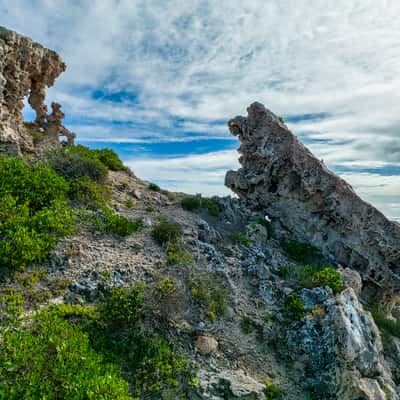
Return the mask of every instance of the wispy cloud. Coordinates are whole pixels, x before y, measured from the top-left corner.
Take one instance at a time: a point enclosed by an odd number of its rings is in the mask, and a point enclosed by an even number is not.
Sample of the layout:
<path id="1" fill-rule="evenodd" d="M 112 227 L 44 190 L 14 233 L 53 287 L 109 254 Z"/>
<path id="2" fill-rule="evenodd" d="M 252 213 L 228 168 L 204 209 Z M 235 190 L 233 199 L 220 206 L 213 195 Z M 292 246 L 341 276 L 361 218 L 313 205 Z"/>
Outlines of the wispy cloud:
<path id="1" fill-rule="evenodd" d="M 246 106 L 257 99 L 279 115 L 288 116 L 288 125 L 308 143 L 316 154 L 340 172 L 349 167 L 356 173 L 400 163 L 400 115 L 397 108 L 400 103 L 400 30 L 395 16 L 400 14 L 400 2 L 393 0 L 338 0 L 334 2 L 307 0 L 256 0 L 249 2 L 234 0 L 209 1 L 113 0 L 52 1 L 46 0 L 0 0 L 0 23 L 30 36 L 61 53 L 69 68 L 49 93 L 49 101 L 56 100 L 62 103 L 68 117 L 67 121 L 85 140 L 100 141 L 153 142 L 190 141 L 194 133 L 205 140 L 230 137 L 224 121 L 238 114 L 245 114 Z M 386 200 L 387 213 L 400 213 L 392 201 Z M 382 190 L 386 192 L 398 187 L 389 181 Z"/>

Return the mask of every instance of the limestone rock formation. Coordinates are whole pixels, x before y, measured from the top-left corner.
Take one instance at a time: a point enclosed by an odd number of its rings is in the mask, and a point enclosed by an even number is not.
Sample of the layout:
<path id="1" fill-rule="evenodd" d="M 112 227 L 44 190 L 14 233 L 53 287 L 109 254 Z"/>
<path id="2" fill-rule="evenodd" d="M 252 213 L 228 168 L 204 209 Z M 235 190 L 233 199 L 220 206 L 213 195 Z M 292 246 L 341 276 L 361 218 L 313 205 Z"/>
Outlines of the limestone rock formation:
<path id="1" fill-rule="evenodd" d="M 254 209 L 264 210 L 269 216 L 277 220 L 299 241 L 307 241 L 321 250 L 325 256 L 335 259 L 338 263 L 359 271 L 363 280 L 363 293 L 372 296 L 385 293 L 387 300 L 380 298 L 381 302 L 394 302 L 394 292 L 400 290 L 400 226 L 388 220 L 382 213 L 366 202 L 360 199 L 349 184 L 332 172 L 305 147 L 278 117 L 261 104 L 256 102 L 249 107 L 247 117 L 239 116 L 229 121 L 229 128 L 232 134 L 238 136 L 241 142 L 239 150 L 242 169 L 227 172 L 225 183 Z"/>
<path id="2" fill-rule="evenodd" d="M 52 86 L 57 78 L 66 68 L 65 64 L 57 53 L 44 47 L 28 38 L 0 26 L 0 150 L 12 154 L 21 154 L 21 151 L 34 151 L 34 145 L 31 137 L 24 126 L 22 113 L 24 97 L 28 97 L 28 102 L 36 113 L 35 127 L 44 134 L 49 144 L 59 145 L 59 136 L 66 136 L 68 143 L 72 143 L 75 135 L 64 127 L 61 122 L 65 115 L 60 110 L 60 105 L 56 103 L 51 104 L 53 113 L 49 114 L 45 102 L 45 89 Z"/>
<path id="3" fill-rule="evenodd" d="M 303 289 L 301 295 L 309 315 L 294 328 L 286 330 L 288 353 L 292 363 L 299 365 L 304 369 L 304 376 L 303 385 L 313 393 L 315 399 L 327 400 L 331 399 L 352 400 L 364 399 L 373 400 L 399 399 L 391 372 L 383 357 L 383 349 L 379 332 L 370 314 L 364 310 L 352 288 L 348 288 L 334 299 L 326 288 L 315 288 L 313 289 Z"/>

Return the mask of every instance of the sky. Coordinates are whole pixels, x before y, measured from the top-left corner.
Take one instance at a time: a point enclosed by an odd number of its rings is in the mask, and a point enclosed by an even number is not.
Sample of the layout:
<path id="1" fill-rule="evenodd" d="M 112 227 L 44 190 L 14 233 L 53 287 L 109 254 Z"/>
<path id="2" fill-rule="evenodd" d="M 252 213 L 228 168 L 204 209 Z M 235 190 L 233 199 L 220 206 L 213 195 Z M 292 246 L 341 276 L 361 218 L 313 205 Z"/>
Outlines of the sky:
<path id="1" fill-rule="evenodd" d="M 169 189 L 192 193 L 229 194 L 223 183 L 225 171 L 238 168 L 238 139 L 230 135 L 226 121 L 237 115 L 246 115 L 247 106 L 257 100 L 276 114 L 284 117 L 290 129 L 329 167 L 351 183 L 360 196 L 373 204 L 391 218 L 400 220 L 400 44 L 400 0 L 197 0 L 0 0 L 0 24 L 30 37 L 59 53 L 67 64 L 67 70 L 47 92 L 47 100 L 60 102 L 66 115 L 65 126 L 77 133 L 79 142 L 88 146 L 114 148 L 137 175 Z M 25 114 L 28 119 L 33 115 L 26 106 Z"/>

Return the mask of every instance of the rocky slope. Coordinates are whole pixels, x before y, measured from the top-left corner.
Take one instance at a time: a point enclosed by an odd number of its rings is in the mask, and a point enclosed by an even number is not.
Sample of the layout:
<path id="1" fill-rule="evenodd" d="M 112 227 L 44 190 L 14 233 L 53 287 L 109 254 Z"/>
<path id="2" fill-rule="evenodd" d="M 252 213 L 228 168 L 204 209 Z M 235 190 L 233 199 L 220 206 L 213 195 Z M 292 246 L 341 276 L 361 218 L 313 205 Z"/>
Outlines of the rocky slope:
<path id="1" fill-rule="evenodd" d="M 327 170 L 287 129 L 275 115 L 256 103 L 249 108 L 249 118 L 237 117 L 229 123 L 230 130 L 241 138 L 242 170 L 227 175 L 227 183 L 241 198 L 225 198 L 201 199 L 160 189 L 138 178 L 130 171 L 109 171 L 107 185 L 111 194 L 109 205 L 119 214 L 133 221 L 141 220 L 144 228 L 126 237 L 93 229 L 89 220 L 100 211 L 81 207 L 77 231 L 64 238 L 45 260 L 0 281 L 0 323 L 7 293 L 21 293 L 26 297 L 24 318 L 29 318 L 36 306 L 42 309 L 51 304 L 70 304 L 93 305 L 110 288 L 129 287 L 145 282 L 145 326 L 148 333 L 157 332 L 170 341 L 176 350 L 187 358 L 199 381 L 189 399 L 235 400 L 288 399 L 395 400 L 400 398 L 400 339 L 394 330 L 387 330 L 388 322 L 398 324 L 399 311 L 393 307 L 393 316 L 378 328 L 370 312 L 365 309 L 366 300 L 380 295 L 393 305 L 398 281 L 399 230 L 373 208 L 359 199 L 349 185 Z M 4 150 L 11 154 L 23 154 L 27 148 L 40 155 L 42 146 L 59 146 L 58 135 L 34 145 L 24 128 L 20 112 L 22 98 L 30 93 L 37 112 L 35 128 L 51 136 L 49 125 L 54 121 L 44 108 L 44 90 L 65 67 L 58 55 L 12 32 L 2 29 L 0 33 L 0 50 L 8 56 L 0 58 L 1 103 L 0 141 Z M 153 230 L 164 218 L 182 227 L 181 256 L 171 258 L 169 244 L 160 245 L 154 238 Z M 195 206 L 188 210 L 187 198 Z M 171 398 L 163 394 L 155 398 Z M 60 110 L 56 105 L 53 114 Z"/>

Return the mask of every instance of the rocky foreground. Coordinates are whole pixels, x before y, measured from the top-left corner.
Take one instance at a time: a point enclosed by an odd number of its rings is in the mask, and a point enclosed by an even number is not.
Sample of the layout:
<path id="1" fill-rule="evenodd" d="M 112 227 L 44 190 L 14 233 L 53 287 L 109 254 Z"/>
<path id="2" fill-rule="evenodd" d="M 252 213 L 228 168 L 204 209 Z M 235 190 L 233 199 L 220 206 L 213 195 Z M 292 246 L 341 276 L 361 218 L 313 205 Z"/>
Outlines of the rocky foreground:
<path id="1" fill-rule="evenodd" d="M 81 205 L 77 230 L 62 239 L 46 258 L 13 275 L 3 276 L 0 285 L 2 320 L 7 320 L 5 296 L 13 290 L 27 297 L 21 319 L 28 321 L 35 310 L 54 305 L 89 307 L 98 303 L 104 294 L 112 288 L 128 288 L 144 282 L 144 329 L 149 335 L 155 333 L 167 339 L 178 353 L 186 358 L 197 379 L 187 399 L 289 399 L 394 400 L 400 398 L 400 311 L 398 304 L 400 229 L 371 206 L 359 199 L 350 186 L 331 172 L 306 149 L 276 116 L 258 103 L 250 105 L 248 117 L 237 117 L 229 122 L 229 129 L 243 142 L 240 148 L 242 169 L 227 174 L 226 183 L 239 195 L 239 199 L 229 197 L 209 199 L 166 191 L 140 179 L 129 170 L 109 171 L 105 185 L 110 191 L 109 205 L 119 215 L 131 221 L 141 221 L 141 228 L 126 237 L 94 229 L 87 220 L 101 211 Z M 44 105 L 44 87 L 51 85 L 65 67 L 58 55 L 15 33 L 2 28 L 0 34 L 0 147 L 4 153 L 18 155 L 26 160 L 41 159 L 45 148 L 62 148 L 58 137 L 67 134 L 56 114 L 59 107 L 53 106 L 53 114 L 48 115 Z M 163 220 L 180 227 L 179 246 L 170 240 L 160 244 L 153 232 Z M 21 113 L 23 97 L 30 94 L 30 102 L 38 114 L 32 128 L 43 135 L 35 141 L 23 121 Z M 164 392 L 140 398 L 174 399 Z M 26 276 L 36 276 L 35 280 L 26 285 Z M 72 133 L 68 145 L 74 147 Z"/>

